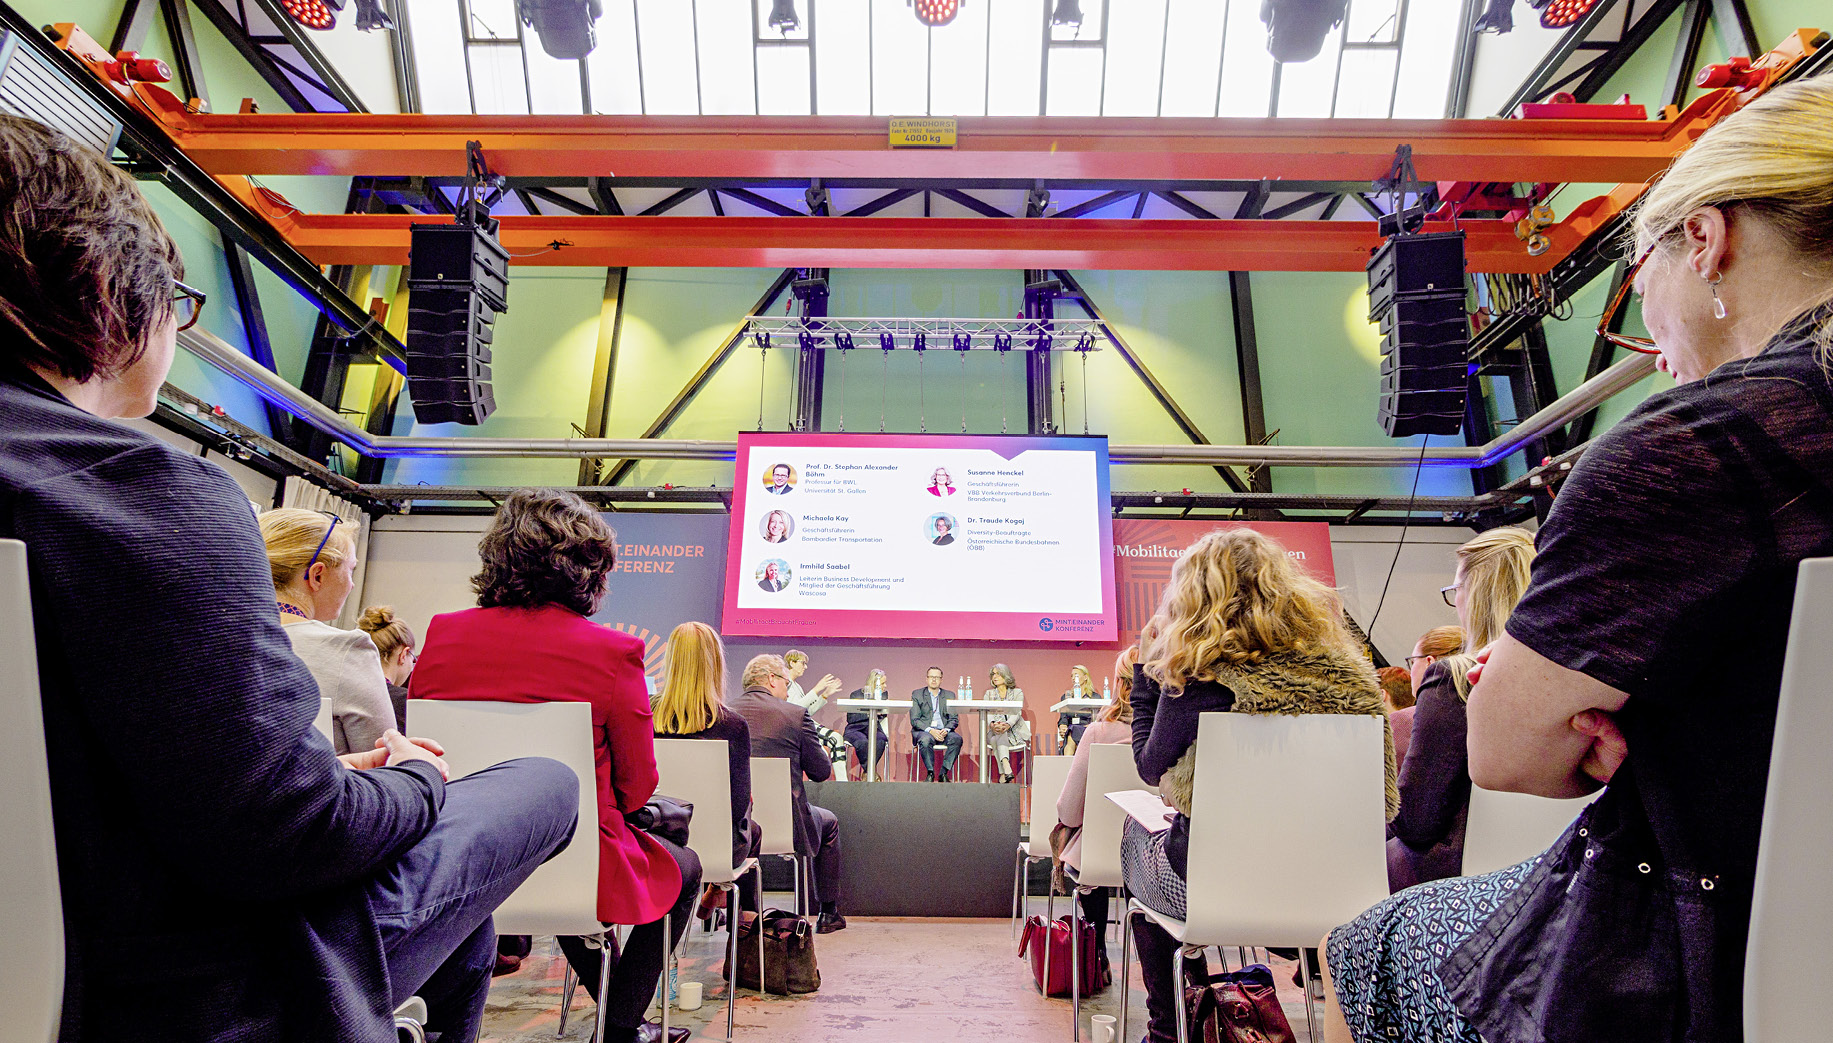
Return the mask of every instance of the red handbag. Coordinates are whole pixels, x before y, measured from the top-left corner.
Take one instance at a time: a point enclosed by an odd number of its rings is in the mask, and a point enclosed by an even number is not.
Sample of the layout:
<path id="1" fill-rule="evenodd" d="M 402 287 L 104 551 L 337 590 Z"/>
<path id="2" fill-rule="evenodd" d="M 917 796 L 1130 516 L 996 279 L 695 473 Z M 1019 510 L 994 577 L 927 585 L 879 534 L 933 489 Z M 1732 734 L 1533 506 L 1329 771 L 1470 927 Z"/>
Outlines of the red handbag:
<path id="1" fill-rule="evenodd" d="M 1048 924 L 1041 916 L 1031 915 L 1025 923 L 1019 951 L 1021 957 L 1028 955 L 1036 984 L 1048 996 L 1067 996 L 1071 994 L 1070 923 L 1062 917 Z M 1079 944 L 1075 957 L 1080 974 L 1080 994 L 1085 995 L 1100 991 L 1110 983 L 1110 976 L 1104 949 L 1092 924 L 1078 921 Z M 1046 947 L 1050 961 L 1046 968 Z"/>
<path id="2" fill-rule="evenodd" d="M 1295 1036 L 1280 1004 L 1270 968 L 1263 964 L 1255 964 L 1238 971 L 1210 975 L 1207 984 L 1185 984 L 1184 995 L 1191 1038 L 1202 1043 L 1295 1043 Z"/>

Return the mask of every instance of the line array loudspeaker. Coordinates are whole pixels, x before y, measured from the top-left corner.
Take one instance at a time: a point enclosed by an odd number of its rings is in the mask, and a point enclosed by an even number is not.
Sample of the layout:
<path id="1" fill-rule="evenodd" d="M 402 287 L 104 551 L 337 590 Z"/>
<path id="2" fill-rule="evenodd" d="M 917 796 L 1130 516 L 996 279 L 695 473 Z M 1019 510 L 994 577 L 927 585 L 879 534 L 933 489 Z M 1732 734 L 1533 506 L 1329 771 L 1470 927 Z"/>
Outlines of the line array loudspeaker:
<path id="1" fill-rule="evenodd" d="M 1469 336 L 1464 283 L 1464 232 L 1393 236 L 1373 253 L 1367 267 L 1371 321 L 1379 322 L 1382 338 L 1378 417 L 1384 430 L 1393 437 L 1421 434 L 1456 434 L 1461 430 L 1466 408 Z"/>
<path id="2" fill-rule="evenodd" d="M 445 224 L 412 226 L 410 262 L 407 349 L 408 388 L 418 422 L 478 425 L 495 410 L 490 367 L 495 316 L 506 310 L 507 254 L 495 237 L 496 222 L 487 220 L 478 226 Z"/>

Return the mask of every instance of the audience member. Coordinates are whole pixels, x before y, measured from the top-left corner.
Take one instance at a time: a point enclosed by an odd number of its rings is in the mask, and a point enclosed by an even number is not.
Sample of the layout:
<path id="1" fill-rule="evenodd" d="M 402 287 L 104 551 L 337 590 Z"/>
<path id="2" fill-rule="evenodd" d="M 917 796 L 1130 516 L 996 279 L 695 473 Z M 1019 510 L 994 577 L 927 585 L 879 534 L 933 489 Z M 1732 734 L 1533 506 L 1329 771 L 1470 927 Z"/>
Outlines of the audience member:
<path id="1" fill-rule="evenodd" d="M 1030 726 L 1021 710 L 1012 712 L 989 712 L 985 714 L 987 733 L 986 739 L 988 756 L 992 758 L 999 782 L 1013 782 L 1016 768 L 1012 755 L 1016 752 L 1029 751 L 1031 736 Z M 1023 702 L 1024 693 L 1017 685 L 1009 666 L 997 662 L 991 669 L 986 697 L 993 700 Z"/>
<path id="2" fill-rule="evenodd" d="M 132 180 L 91 149 L 28 119 L 0 115 L 0 524 L 0 537 L 25 542 L 63 909 L 62 1040 L 188 1043 L 278 1039 L 357 1043 L 393 1038 L 392 1009 L 416 992 L 429 1003 L 429 1027 L 453 1043 L 476 1040 L 495 951 L 490 912 L 570 838 L 579 798 L 573 775 L 541 757 L 509 762 L 448 784 L 439 744 L 383 729 L 380 742 L 339 758 L 315 728 L 319 687 L 277 622 L 271 574 L 245 492 L 219 466 L 113 421 L 151 414 L 173 359 L 178 331 L 195 320 L 202 296 L 186 289 L 178 249 Z"/>
<path id="3" fill-rule="evenodd" d="M 334 515 L 296 508 L 282 508 L 261 513 L 259 523 L 270 566 L 280 620 L 294 650 L 317 680 L 321 696 L 331 700 L 334 749 L 340 754 L 372 751 L 383 732 L 394 726 L 394 715 L 376 646 L 366 633 L 331 627 L 353 589 L 356 552 L 353 532 Z"/>
<path id="4" fill-rule="evenodd" d="M 1414 741 L 1399 780 L 1402 807 L 1389 826 L 1388 857 L 1390 890 L 1460 874 L 1470 788 L 1466 734 L 1467 673 L 1474 660 L 1469 656 L 1499 638 L 1510 613 L 1527 588 L 1535 538 L 1523 529 L 1503 526 L 1483 533 L 1458 548 L 1453 600 L 1466 641 L 1464 653 L 1435 662 L 1424 670 L 1412 725 Z"/>
<path id="5" fill-rule="evenodd" d="M 1389 720 L 1395 739 L 1398 764 L 1403 772 L 1420 688 L 1431 665 L 1441 659 L 1458 654 L 1464 645 L 1464 632 L 1460 626 L 1436 626 L 1424 633 L 1405 660 L 1411 691 L 1411 702 L 1400 709 L 1390 709 Z"/>
<path id="6" fill-rule="evenodd" d="M 1384 708 L 1388 711 L 1389 723 L 1395 746 L 1397 766 L 1403 766 L 1410 736 L 1412 711 L 1416 701 L 1410 674 L 1405 667 L 1388 666 L 1378 669 L 1377 676 L 1382 692 Z"/>
<path id="7" fill-rule="evenodd" d="M 674 628 L 668 640 L 662 688 L 652 702 L 654 735 L 658 738 L 725 740 L 728 746 L 730 798 L 733 836 L 732 865 L 757 855 L 761 845 L 761 827 L 752 820 L 751 747 L 749 726 L 744 718 L 724 704 L 727 671 L 723 645 L 715 629 L 702 622 L 685 622 Z M 744 908 L 755 910 L 755 893 L 739 886 L 739 899 Z"/>
<path id="8" fill-rule="evenodd" d="M 1334 1040 L 1596 1040 L 1630 1043 L 1739 1039 L 1752 889 L 1781 677 L 1799 562 L 1833 552 L 1833 406 L 1833 134 L 1833 80 L 1821 77 L 1775 88 L 1706 132 L 1645 193 L 1633 221 L 1642 315 L 1663 368 L 1680 383 L 1650 397 L 1586 448 L 1541 526 L 1531 582 L 1469 695 L 1471 777 L 1486 788 L 1569 798 L 1610 785 L 1546 855 L 1490 875 L 1439 882 L 1400 893 L 1328 937 L 1329 968 L 1338 992 L 1329 1027 Z"/>
<path id="9" fill-rule="evenodd" d="M 701 865 L 692 851 L 628 825 L 624 819 L 654 795 L 658 781 L 642 641 L 588 619 L 602 603 L 616 558 L 615 535 L 597 511 L 569 492 L 523 489 L 509 495 L 478 544 L 481 569 L 472 581 L 479 607 L 434 616 L 409 687 L 414 698 L 525 703 L 584 702 L 590 704 L 600 813 L 598 917 L 606 924 L 633 925 L 621 954 L 596 948 L 579 936 L 561 936 L 560 947 L 590 995 L 598 999 L 602 964 L 611 961 L 605 1004 L 609 1043 L 660 1039 L 660 1027 L 642 1019 L 664 965 L 665 946 L 672 948 L 686 928 L 699 883 Z M 671 917 L 666 941 L 663 916 Z"/>
<path id="10" fill-rule="evenodd" d="M 857 756 L 863 773 L 868 763 L 876 762 L 877 780 L 882 781 L 886 770 L 885 757 L 889 741 L 889 714 L 874 714 L 861 711 L 847 713 L 845 737 Z M 884 699 L 886 695 L 887 675 L 883 669 L 873 668 L 864 685 L 851 693 L 850 698 L 857 700 L 870 699 Z M 871 737 L 876 749 L 869 759 L 867 746 L 868 734 L 873 716 L 878 718 L 876 734 Z"/>
<path id="11" fill-rule="evenodd" d="M 809 803 L 803 778 L 824 781 L 832 777 L 832 763 L 806 710 L 787 702 L 788 672 L 782 657 L 761 654 L 748 662 L 741 677 L 743 691 L 731 705 L 749 724 L 753 756 L 787 758 L 790 763 L 791 793 L 795 816 L 795 851 L 813 859 L 813 899 L 820 904 L 816 931 L 826 933 L 846 928 L 846 922 L 838 907 L 842 866 L 838 819 L 830 810 Z"/>
<path id="12" fill-rule="evenodd" d="M 1071 707 L 1059 712 L 1057 724 L 1057 745 L 1061 754 L 1072 755 L 1086 728 L 1092 721 L 1097 710 Z M 1062 699 L 1095 699 L 1100 697 L 1092 688 L 1092 678 L 1086 666 L 1078 664 L 1072 668 L 1071 687 L 1062 694 Z"/>
<path id="13" fill-rule="evenodd" d="M 1169 829 L 1153 834 L 1129 817 L 1121 846 L 1127 891 L 1151 908 L 1180 919 L 1185 913 L 1187 852 L 1199 717 L 1202 712 L 1384 714 L 1375 672 L 1344 625 L 1336 593 L 1295 566 L 1279 543 L 1249 528 L 1212 531 L 1187 548 L 1175 561 L 1133 679 L 1131 740 L 1141 779 L 1158 787 L 1177 813 Z M 1148 1000 L 1148 1039 L 1158 1041 L 1175 1039 L 1175 1005 L 1180 993 L 1169 968 L 1178 943 L 1153 921 L 1140 917 L 1133 923 Z M 1391 743 L 1386 743 L 1388 816 L 1398 804 Z"/>
<path id="14" fill-rule="evenodd" d="M 410 627 L 395 616 L 391 606 L 376 606 L 365 610 L 358 621 L 358 628 L 368 634 L 375 645 L 380 658 L 397 729 L 405 730 L 406 711 L 405 706 L 408 696 L 407 682 L 415 664 L 415 637 Z"/>
<path id="15" fill-rule="evenodd" d="M 962 740 L 958 732 L 959 716 L 948 711 L 948 694 L 941 689 L 943 674 L 940 668 L 931 666 L 926 673 L 926 687 L 912 690 L 910 716 L 913 739 L 919 756 L 921 772 L 927 781 L 935 781 L 934 750 L 938 743 L 944 746 L 941 780 L 945 782 L 951 780 L 962 746 Z"/>
<path id="16" fill-rule="evenodd" d="M 1131 678 L 1138 659 L 1139 645 L 1132 645 L 1122 652 L 1115 663 L 1116 690 L 1114 702 L 1099 713 L 1086 730 L 1073 758 L 1070 771 L 1055 804 L 1061 839 L 1053 835 L 1053 853 L 1072 882 L 1080 868 L 1081 830 L 1084 821 L 1090 754 L 1088 750 L 1092 745 L 1130 743 L 1132 733 Z M 1108 888 L 1095 888 L 1079 895 L 1085 920 L 1095 927 L 1100 946 L 1099 957 L 1103 965 L 1107 963 L 1106 930 L 1109 908 Z"/>

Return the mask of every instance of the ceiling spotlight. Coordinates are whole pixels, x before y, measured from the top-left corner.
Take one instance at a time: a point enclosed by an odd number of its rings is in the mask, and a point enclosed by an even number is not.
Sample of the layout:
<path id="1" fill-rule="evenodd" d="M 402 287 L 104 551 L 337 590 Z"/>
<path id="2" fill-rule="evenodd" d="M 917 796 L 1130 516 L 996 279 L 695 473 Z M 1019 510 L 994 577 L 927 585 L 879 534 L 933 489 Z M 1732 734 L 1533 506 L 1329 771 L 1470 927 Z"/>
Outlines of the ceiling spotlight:
<path id="1" fill-rule="evenodd" d="M 601 0 L 517 0 L 517 14 L 522 23 L 534 28 L 546 53 L 552 57 L 563 60 L 577 60 L 586 58 L 595 47 L 595 23 L 602 13 Z"/>
<path id="2" fill-rule="evenodd" d="M 800 20 L 795 8 L 794 0 L 773 0 L 772 7 L 767 20 L 769 27 L 783 34 L 799 29 Z"/>
<path id="3" fill-rule="evenodd" d="M 954 21 L 963 0 L 909 0 L 919 22 L 925 26 L 934 27 L 946 25 Z"/>
<path id="4" fill-rule="evenodd" d="M 1497 34 L 1504 34 L 1512 31 L 1513 23 L 1511 10 L 1514 0 L 1489 0 L 1488 4 L 1473 26 L 1473 32 L 1478 33 L 1489 32 Z"/>
<path id="5" fill-rule="evenodd" d="M 1269 30 L 1268 51 L 1277 61 L 1291 63 L 1308 61 L 1320 53 L 1325 35 L 1342 22 L 1347 9 L 1347 0 L 1264 0 L 1261 10 L 1261 19 Z"/>
<path id="6" fill-rule="evenodd" d="M 1540 20 L 1543 27 L 1551 29 L 1565 28 L 1574 25 L 1598 5 L 1598 0 L 1553 0 L 1541 10 Z"/>
<path id="7" fill-rule="evenodd" d="M 1057 0 L 1051 18 L 1052 25 L 1071 25 L 1079 28 L 1083 20 L 1083 16 L 1078 0 Z"/>

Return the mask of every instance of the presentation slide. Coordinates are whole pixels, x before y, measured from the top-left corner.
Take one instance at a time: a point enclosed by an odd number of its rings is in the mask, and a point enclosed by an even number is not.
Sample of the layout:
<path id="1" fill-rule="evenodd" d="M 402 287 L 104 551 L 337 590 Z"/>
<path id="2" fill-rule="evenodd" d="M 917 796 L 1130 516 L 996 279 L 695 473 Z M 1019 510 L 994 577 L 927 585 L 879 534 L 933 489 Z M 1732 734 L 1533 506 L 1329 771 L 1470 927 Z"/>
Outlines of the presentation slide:
<path id="1" fill-rule="evenodd" d="M 970 436 L 755 433 L 738 436 L 734 501 L 724 601 L 723 633 L 735 636 L 830 637 L 999 641 L 1113 641 L 1117 620 L 1106 438 L 1081 436 Z"/>

